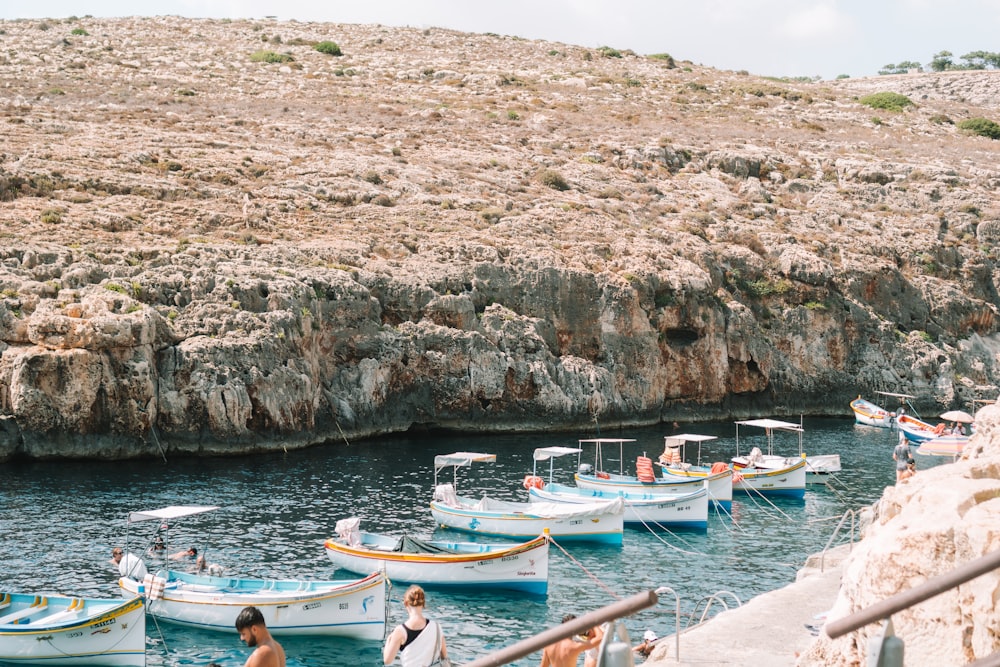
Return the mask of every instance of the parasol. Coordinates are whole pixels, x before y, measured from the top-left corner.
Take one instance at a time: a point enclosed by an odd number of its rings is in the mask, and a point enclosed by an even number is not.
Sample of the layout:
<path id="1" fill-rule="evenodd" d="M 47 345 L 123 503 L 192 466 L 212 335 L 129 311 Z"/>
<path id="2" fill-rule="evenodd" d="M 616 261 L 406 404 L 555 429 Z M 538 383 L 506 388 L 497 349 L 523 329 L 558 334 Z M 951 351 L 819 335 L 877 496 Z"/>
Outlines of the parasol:
<path id="1" fill-rule="evenodd" d="M 966 412 L 959 410 L 953 410 L 940 414 L 940 420 L 965 423 L 973 423 L 975 420 L 973 416 Z"/>

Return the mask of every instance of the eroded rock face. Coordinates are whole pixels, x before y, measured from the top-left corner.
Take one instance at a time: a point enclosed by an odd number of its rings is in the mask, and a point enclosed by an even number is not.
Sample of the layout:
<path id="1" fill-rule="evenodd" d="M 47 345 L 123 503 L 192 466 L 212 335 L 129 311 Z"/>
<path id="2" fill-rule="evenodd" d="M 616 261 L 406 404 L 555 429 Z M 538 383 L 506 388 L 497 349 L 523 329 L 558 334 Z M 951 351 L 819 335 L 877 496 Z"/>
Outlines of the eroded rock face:
<path id="1" fill-rule="evenodd" d="M 992 336 L 974 336 L 953 347 L 938 347 L 918 337 L 900 343 L 873 310 L 837 293 L 837 277 L 820 288 L 807 281 L 789 281 L 788 293 L 747 296 L 718 265 L 745 275 L 760 275 L 753 259 L 726 246 L 697 255 L 698 262 L 624 279 L 575 269 L 514 267 L 500 261 L 442 268 L 421 282 L 413 265 L 397 276 L 339 269 L 301 268 L 307 256 L 291 248 L 258 249 L 240 263 L 230 249 L 206 247 L 153 254 L 113 279 L 35 294 L 27 274 L 50 262 L 49 273 L 79 275 L 92 257 L 22 249 L 9 255 L 32 256 L 31 267 L 8 261 L 0 276 L 9 289 L 0 309 L 5 334 L 0 362 L 0 409 L 7 418 L 2 455 L 142 457 L 172 453 L 233 453 L 310 444 L 429 426 L 475 431 L 573 428 L 597 418 L 604 424 L 638 424 L 699 416 L 789 411 L 839 414 L 865 373 L 867 386 L 884 386 L 886 378 L 914 374 L 905 381 L 953 402 L 963 395 L 964 386 L 941 382 L 942 367 L 983 384 L 991 381 L 999 342 Z M 823 293 L 824 307 L 793 303 Z M 100 259 L 115 265 L 119 256 L 112 252 Z M 852 281 L 864 268 L 845 274 Z"/>
<path id="2" fill-rule="evenodd" d="M 887 490 L 876 506 L 876 518 L 846 564 L 840 594 L 827 618 L 840 619 L 1000 549 L 1000 406 L 983 407 L 976 415 L 976 431 L 959 461 L 927 469 Z M 1000 592 L 1000 574 L 994 570 L 891 616 L 896 634 L 905 641 L 906 665 L 963 665 L 991 655 L 997 650 L 1000 627 L 995 605 Z M 866 665 L 869 638 L 881 632 L 881 624 L 873 624 L 833 641 L 823 635 L 797 662 L 803 666 Z"/>
<path id="3" fill-rule="evenodd" d="M 850 397 L 880 389 L 906 390 L 930 413 L 999 392 L 996 247 L 1000 176 L 990 140 L 961 133 L 948 119 L 987 115 L 1000 97 L 997 78 L 977 73 L 892 79 L 895 90 L 920 98 L 919 106 L 877 124 L 858 97 L 886 79 L 783 83 L 623 52 L 619 59 L 577 46 L 449 31 L 257 20 L 222 21 L 158 18 L 2 21 L 0 202 L 0 456 L 149 456 L 178 453 L 232 453 L 304 445 L 428 426 L 473 430 L 550 429 L 774 414 L 845 414 Z M 335 38 L 345 55 L 332 58 L 311 46 Z M 257 56 L 269 49 L 288 62 L 278 67 Z M 975 94 L 957 95 L 965 79 Z"/>

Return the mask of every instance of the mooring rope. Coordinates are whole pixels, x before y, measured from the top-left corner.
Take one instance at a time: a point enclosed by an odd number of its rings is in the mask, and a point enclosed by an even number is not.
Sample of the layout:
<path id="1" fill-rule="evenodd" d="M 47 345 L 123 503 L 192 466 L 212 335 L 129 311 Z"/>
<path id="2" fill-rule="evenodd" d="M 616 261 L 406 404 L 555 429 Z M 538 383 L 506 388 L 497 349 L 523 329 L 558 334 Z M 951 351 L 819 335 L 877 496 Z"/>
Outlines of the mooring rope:
<path id="1" fill-rule="evenodd" d="M 687 545 L 693 548 L 695 547 L 681 537 L 658 522 L 652 521 L 648 523 L 636 511 L 636 515 L 645 528 L 658 540 L 665 545 L 679 552 L 687 555 L 708 556 L 708 554 L 695 551 L 689 551 L 676 546 L 663 539 L 657 532 L 650 527 L 649 523 L 651 523 L 664 532 L 668 533 L 673 537 Z"/>
<path id="2" fill-rule="evenodd" d="M 617 594 L 609 587 L 602 582 L 581 563 L 570 554 L 559 544 L 555 540 L 550 534 L 548 537 L 549 542 L 554 545 L 568 558 L 582 570 L 599 586 L 614 598 L 620 601 L 621 597 Z"/>

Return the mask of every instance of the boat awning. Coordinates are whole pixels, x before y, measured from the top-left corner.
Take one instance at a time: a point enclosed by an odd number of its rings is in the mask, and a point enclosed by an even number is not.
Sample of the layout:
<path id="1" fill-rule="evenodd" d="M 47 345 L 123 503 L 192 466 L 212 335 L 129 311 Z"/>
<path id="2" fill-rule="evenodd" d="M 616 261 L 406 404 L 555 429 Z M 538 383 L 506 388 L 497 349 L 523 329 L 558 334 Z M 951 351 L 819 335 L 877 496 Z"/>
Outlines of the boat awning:
<path id="1" fill-rule="evenodd" d="M 956 457 L 962 454 L 964 447 L 968 444 L 969 438 L 960 436 L 943 436 L 943 437 L 927 440 L 921 443 L 916 451 L 919 454 L 927 456 L 949 456 Z"/>
<path id="2" fill-rule="evenodd" d="M 666 446 L 680 446 L 680 444 L 687 442 L 698 442 L 696 443 L 717 439 L 716 436 L 693 434 L 678 434 L 665 436 L 665 442 Z M 676 441 L 676 444 L 671 442 L 669 441 Z"/>
<path id="3" fill-rule="evenodd" d="M 578 454 L 582 452 L 582 449 L 570 447 L 553 446 L 549 447 L 538 448 L 534 450 L 533 457 L 534 461 L 542 461 L 561 456 L 571 454 Z"/>
<path id="4" fill-rule="evenodd" d="M 457 452 L 452 454 L 440 455 L 436 455 L 434 461 L 435 468 L 440 468 L 450 466 L 471 466 L 472 463 L 477 462 L 483 463 L 496 461 L 496 455 L 494 454 L 467 452 Z"/>
<path id="5" fill-rule="evenodd" d="M 129 523 L 150 520 L 167 520 L 215 510 L 220 508 L 217 506 L 170 506 L 160 509 L 129 512 Z"/>
<path id="6" fill-rule="evenodd" d="M 903 393 L 899 393 L 883 391 L 876 391 L 877 394 L 905 399 L 915 398 L 915 396 Z"/>
<path id="7" fill-rule="evenodd" d="M 753 426 L 768 429 L 777 429 L 789 431 L 801 432 L 805 431 L 798 424 L 771 419 L 758 419 L 754 420 L 737 421 L 736 424 L 741 425 Z"/>
<path id="8" fill-rule="evenodd" d="M 616 444 L 637 441 L 634 439 L 608 438 L 596 438 L 594 439 L 582 439 L 578 441 L 579 443 L 602 444 Z"/>

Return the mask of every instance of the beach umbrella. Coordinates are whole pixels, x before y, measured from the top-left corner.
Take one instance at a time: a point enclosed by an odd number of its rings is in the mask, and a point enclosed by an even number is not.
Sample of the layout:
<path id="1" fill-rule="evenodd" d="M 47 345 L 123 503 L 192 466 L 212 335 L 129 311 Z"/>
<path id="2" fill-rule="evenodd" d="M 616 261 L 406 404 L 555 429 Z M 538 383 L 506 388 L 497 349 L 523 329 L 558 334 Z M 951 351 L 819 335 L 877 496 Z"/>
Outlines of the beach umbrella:
<path id="1" fill-rule="evenodd" d="M 958 410 L 951 410 L 940 415 L 940 420 L 965 423 L 973 423 L 975 418 L 966 412 Z"/>

